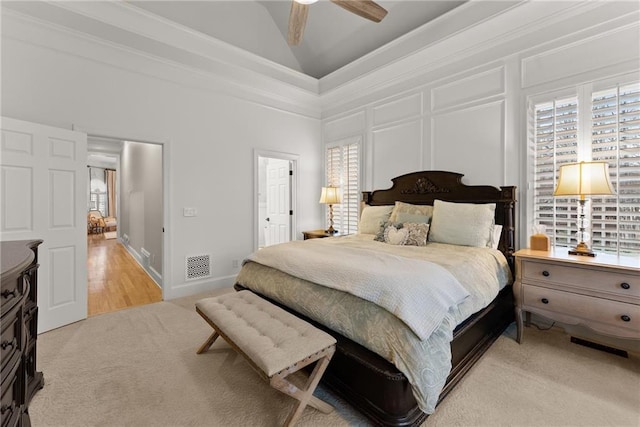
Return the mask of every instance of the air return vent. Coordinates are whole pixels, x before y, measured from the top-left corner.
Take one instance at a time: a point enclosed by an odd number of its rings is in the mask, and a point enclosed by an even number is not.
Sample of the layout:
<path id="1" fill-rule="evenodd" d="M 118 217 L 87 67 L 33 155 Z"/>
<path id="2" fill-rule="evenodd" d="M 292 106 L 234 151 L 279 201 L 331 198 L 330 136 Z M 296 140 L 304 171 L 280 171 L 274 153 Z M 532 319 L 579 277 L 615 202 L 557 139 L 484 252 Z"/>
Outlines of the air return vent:
<path id="1" fill-rule="evenodd" d="M 192 280 L 211 276 L 210 259 L 210 255 L 197 255 L 195 256 L 190 256 L 186 257 L 186 280 Z"/>

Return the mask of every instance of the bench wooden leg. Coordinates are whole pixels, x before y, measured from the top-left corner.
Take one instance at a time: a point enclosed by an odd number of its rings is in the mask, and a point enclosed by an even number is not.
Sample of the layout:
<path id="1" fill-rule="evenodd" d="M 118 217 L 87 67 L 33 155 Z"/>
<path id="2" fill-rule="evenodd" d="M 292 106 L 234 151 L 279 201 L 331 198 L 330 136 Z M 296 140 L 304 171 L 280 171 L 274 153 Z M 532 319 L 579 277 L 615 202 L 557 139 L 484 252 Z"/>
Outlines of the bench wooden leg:
<path id="1" fill-rule="evenodd" d="M 210 337 L 205 341 L 197 351 L 197 354 L 200 354 L 209 350 L 209 349 L 219 336 L 220 336 L 218 332 L 214 330 L 214 331 Z"/>
<path id="2" fill-rule="evenodd" d="M 305 407 L 309 405 L 319 410 L 324 413 L 328 413 L 332 411 L 334 407 L 312 395 L 332 357 L 330 356 L 323 356 L 317 363 L 307 381 L 305 386 L 305 390 L 301 390 L 285 379 L 286 373 L 282 375 L 278 374 L 274 375 L 270 380 L 271 386 L 284 393 L 298 400 L 298 402 L 287 418 L 284 424 L 286 426 L 293 426 L 302 414 Z"/>

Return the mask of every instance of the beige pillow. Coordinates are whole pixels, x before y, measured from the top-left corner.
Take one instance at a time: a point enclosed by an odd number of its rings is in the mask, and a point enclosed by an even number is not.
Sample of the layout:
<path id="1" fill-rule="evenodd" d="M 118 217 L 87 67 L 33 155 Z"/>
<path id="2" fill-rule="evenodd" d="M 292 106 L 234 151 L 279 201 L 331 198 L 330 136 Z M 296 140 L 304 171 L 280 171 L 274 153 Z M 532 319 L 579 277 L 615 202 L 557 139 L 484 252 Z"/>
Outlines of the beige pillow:
<path id="1" fill-rule="evenodd" d="M 398 201 L 396 201 L 390 216 L 389 221 L 394 222 L 400 222 L 398 218 L 399 213 L 414 215 L 418 215 L 427 216 L 431 217 L 433 212 L 434 207 L 429 205 L 415 205 Z"/>
<path id="2" fill-rule="evenodd" d="M 391 212 L 394 207 L 392 205 L 378 206 L 368 206 L 368 205 L 363 208 L 360 219 L 358 223 L 358 234 L 375 234 L 379 232 L 381 225 L 387 221 Z"/>
<path id="3" fill-rule="evenodd" d="M 428 239 L 429 241 L 467 246 L 486 247 L 491 245 L 493 229 L 495 218 L 495 203 L 487 204 L 454 203 L 435 200 L 433 214 Z"/>

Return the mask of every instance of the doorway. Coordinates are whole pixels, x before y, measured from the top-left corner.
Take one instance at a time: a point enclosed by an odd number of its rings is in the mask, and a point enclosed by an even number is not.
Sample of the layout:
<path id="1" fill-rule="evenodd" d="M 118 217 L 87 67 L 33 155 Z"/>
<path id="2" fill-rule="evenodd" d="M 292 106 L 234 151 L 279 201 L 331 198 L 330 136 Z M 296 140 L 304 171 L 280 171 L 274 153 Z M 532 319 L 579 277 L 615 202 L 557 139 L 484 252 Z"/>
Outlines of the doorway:
<path id="1" fill-rule="evenodd" d="M 256 151 L 254 156 L 256 180 L 255 186 L 256 192 L 255 199 L 256 203 L 255 224 L 255 250 L 276 244 L 287 242 L 293 239 L 295 227 L 295 199 L 296 195 L 297 163 L 298 156 L 284 153 Z"/>
<path id="2" fill-rule="evenodd" d="M 87 164 L 93 171 L 110 162 L 109 167 L 115 170 L 116 178 L 114 205 L 116 228 L 88 232 L 87 243 L 88 297 L 88 315 L 101 314 L 125 308 L 161 301 L 163 296 L 162 286 L 164 258 L 164 214 L 164 184 L 163 145 L 115 138 L 96 137 L 89 135 Z M 90 175 L 90 183 L 95 180 Z"/>

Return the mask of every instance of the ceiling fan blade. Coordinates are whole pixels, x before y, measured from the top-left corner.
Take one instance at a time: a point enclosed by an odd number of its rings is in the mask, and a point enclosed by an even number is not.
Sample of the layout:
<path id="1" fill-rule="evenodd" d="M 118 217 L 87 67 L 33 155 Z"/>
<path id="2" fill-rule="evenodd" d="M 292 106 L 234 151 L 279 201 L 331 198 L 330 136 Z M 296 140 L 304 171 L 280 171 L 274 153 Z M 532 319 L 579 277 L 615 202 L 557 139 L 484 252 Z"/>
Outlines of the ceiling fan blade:
<path id="1" fill-rule="evenodd" d="M 335 4 L 357 15 L 375 22 L 379 22 L 387 15 L 387 10 L 377 4 L 373 1 L 367 0 L 330 0 Z"/>
<path id="2" fill-rule="evenodd" d="M 294 0 L 292 0 L 292 5 L 290 13 L 287 39 L 289 45 L 297 45 L 301 42 L 307 20 L 308 12 L 308 5 L 299 3 Z"/>

